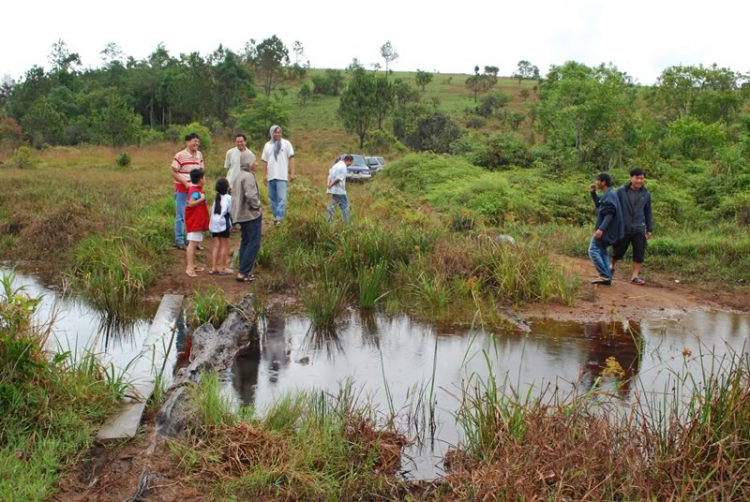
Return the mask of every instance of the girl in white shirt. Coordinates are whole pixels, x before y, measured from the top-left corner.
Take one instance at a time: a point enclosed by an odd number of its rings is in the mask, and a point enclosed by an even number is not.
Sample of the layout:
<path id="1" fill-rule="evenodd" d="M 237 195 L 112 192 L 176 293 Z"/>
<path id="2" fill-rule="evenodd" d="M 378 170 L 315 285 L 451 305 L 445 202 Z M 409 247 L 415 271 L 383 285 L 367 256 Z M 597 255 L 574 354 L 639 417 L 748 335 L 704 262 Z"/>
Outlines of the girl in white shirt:
<path id="1" fill-rule="evenodd" d="M 215 201 L 211 212 L 209 229 L 213 237 L 212 254 L 212 266 L 211 275 L 228 275 L 233 274 L 233 270 L 229 269 L 227 265 L 229 250 L 229 240 L 231 225 L 231 195 L 228 194 L 229 190 L 229 183 L 227 179 L 222 178 L 217 180 L 215 188 L 217 193 Z"/>

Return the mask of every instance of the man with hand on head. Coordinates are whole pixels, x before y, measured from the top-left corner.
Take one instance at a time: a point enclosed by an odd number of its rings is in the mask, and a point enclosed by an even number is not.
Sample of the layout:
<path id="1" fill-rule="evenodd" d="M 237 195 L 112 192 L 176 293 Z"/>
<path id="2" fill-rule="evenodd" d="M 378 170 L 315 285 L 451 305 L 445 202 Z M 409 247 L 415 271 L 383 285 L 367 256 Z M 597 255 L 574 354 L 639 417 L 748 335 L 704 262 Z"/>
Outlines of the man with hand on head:
<path id="1" fill-rule="evenodd" d="M 595 232 L 590 241 L 588 250 L 590 258 L 599 274 L 598 278 L 592 281 L 592 284 L 608 286 L 612 284 L 612 274 L 608 252 L 608 248 L 624 237 L 624 228 L 619 200 L 612 189 L 612 177 L 606 173 L 601 173 L 595 177 L 595 183 L 590 186 L 590 193 L 596 208 L 597 219 Z M 601 192 L 601 197 L 596 194 L 597 189 Z"/>
<path id="2" fill-rule="evenodd" d="M 282 137 L 282 130 L 280 126 L 275 125 L 270 128 L 270 139 L 264 147 L 261 158 L 264 169 L 264 179 L 268 185 L 268 190 L 271 207 L 274 217 L 275 225 L 278 226 L 285 217 L 287 196 L 287 186 L 289 181 L 295 181 L 295 154 L 291 143 Z"/>

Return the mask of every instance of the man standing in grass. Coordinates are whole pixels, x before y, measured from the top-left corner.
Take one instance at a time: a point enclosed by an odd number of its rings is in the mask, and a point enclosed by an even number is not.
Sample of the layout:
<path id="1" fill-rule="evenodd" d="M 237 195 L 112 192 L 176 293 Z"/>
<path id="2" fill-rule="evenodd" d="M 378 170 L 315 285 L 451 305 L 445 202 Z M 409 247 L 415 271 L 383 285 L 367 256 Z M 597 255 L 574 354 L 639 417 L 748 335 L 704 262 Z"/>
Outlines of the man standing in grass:
<path id="1" fill-rule="evenodd" d="M 242 153 L 246 151 L 252 152 L 247 147 L 247 139 L 245 134 L 241 133 L 237 133 L 235 136 L 235 147 L 227 151 L 225 159 L 225 168 L 227 171 L 227 179 L 229 182 L 230 186 L 240 171 L 240 161 Z"/>
<path id="2" fill-rule="evenodd" d="M 340 208 L 344 222 L 349 222 L 349 214 L 348 209 L 349 205 L 345 187 L 347 169 L 353 162 L 353 155 L 346 155 L 343 159 L 334 164 L 330 169 L 327 184 L 327 192 L 331 197 L 331 201 L 328 210 L 329 210 L 328 219 L 330 221 L 334 219 L 336 206 Z"/>
<path id="3" fill-rule="evenodd" d="M 611 286 L 612 273 L 607 248 L 623 238 L 624 234 L 624 228 L 619 200 L 612 188 L 612 177 L 606 173 L 600 173 L 595 179 L 595 184 L 590 185 L 590 192 L 596 208 L 597 217 L 595 234 L 591 237 L 588 253 L 599 274 L 598 278 L 592 281 L 592 284 Z M 597 196 L 596 192 L 597 188 L 601 192 L 601 196 Z"/>
<path id="4" fill-rule="evenodd" d="M 645 187 L 645 171 L 640 168 L 635 168 L 630 171 L 630 181 L 616 191 L 622 210 L 625 232 L 624 238 L 619 241 L 613 248 L 614 253 L 611 262 L 612 273 L 614 274 L 616 262 L 622 259 L 631 243 L 633 251 L 633 270 L 630 283 L 634 285 L 642 286 L 646 283 L 640 276 L 645 258 L 645 253 L 647 246 L 647 242 L 651 237 L 653 229 L 653 221 L 651 199 L 650 193 Z"/>
<path id="5" fill-rule="evenodd" d="M 187 204 L 188 192 L 191 185 L 190 178 L 191 171 L 195 169 L 204 169 L 204 164 L 202 154 L 198 149 L 200 145 L 200 139 L 197 133 L 191 133 L 185 136 L 185 140 L 186 148 L 175 155 L 171 166 L 174 183 L 174 192 L 176 207 L 174 235 L 175 233 L 175 240 L 174 245 L 177 249 L 186 250 L 185 215 L 185 209 Z"/>
<path id="6" fill-rule="evenodd" d="M 264 180 L 268 185 L 269 198 L 276 226 L 280 225 L 285 216 L 286 211 L 287 189 L 288 182 L 295 180 L 295 167 L 294 150 L 291 143 L 282 137 L 282 130 L 280 126 L 275 125 L 270 128 L 270 140 L 266 144 L 263 150 L 261 159 L 264 167 Z"/>

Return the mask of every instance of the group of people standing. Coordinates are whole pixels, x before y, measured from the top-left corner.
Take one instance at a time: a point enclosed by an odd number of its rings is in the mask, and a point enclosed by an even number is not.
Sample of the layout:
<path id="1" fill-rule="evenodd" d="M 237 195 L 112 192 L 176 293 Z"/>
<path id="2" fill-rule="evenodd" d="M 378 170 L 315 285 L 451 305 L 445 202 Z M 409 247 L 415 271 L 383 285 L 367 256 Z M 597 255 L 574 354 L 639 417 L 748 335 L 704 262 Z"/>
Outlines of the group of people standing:
<path id="1" fill-rule="evenodd" d="M 247 138 L 242 132 L 235 135 L 235 147 L 226 152 L 225 160 L 226 178 L 217 179 L 215 186 L 216 195 L 210 211 L 204 189 L 206 183 L 204 160 L 200 150 L 200 136 L 194 132 L 185 136 L 185 149 L 176 154 L 171 164 L 176 208 L 174 234 L 176 248 L 187 252 L 186 274 L 192 277 L 205 270 L 195 265 L 195 253 L 200 250 L 204 232 L 209 230 L 213 238 L 211 275 L 231 275 L 235 273 L 229 266 L 229 237 L 233 226 L 239 226 L 241 235 L 237 281 L 248 282 L 255 280 L 253 272 L 256 258 L 261 245 L 262 215 L 256 156 L 247 146 Z M 269 198 L 275 226 L 280 226 L 286 215 L 288 184 L 296 178 L 295 154 L 293 146 L 283 135 L 281 127 L 275 124 L 269 131 L 269 141 L 265 144 L 261 157 L 264 181 L 267 185 Z M 331 168 L 326 192 L 330 194 L 329 220 L 333 215 L 336 207 L 340 208 L 344 220 L 348 221 L 348 200 L 345 187 L 346 169 L 354 159 L 348 154 Z"/>
<path id="2" fill-rule="evenodd" d="M 651 195 L 645 186 L 645 171 L 640 168 L 635 168 L 630 171 L 630 181 L 616 190 L 612 188 L 613 182 L 612 177 L 607 173 L 600 173 L 590 187 L 591 196 L 596 207 L 597 217 L 595 232 L 590 241 L 588 253 L 599 275 L 592 283 L 607 286 L 612 284 L 617 262 L 623 258 L 629 247 L 633 249 L 633 270 L 630 281 L 632 285 L 643 286 L 645 282 L 641 275 L 647 244 L 653 233 L 653 219 Z M 608 251 L 610 245 L 613 249 L 612 257 Z M 597 189 L 602 195 L 596 194 Z"/>
<path id="3" fill-rule="evenodd" d="M 206 182 L 204 160 L 200 150 L 200 138 L 195 132 L 185 136 L 185 149 L 175 155 L 171 167 L 174 180 L 175 210 L 175 247 L 187 252 L 187 275 L 194 277 L 204 269 L 195 265 L 195 252 L 200 249 L 204 231 L 210 231 L 216 243 L 212 248 L 212 275 L 230 275 L 235 273 L 228 265 L 229 245 L 228 241 L 231 229 L 235 225 L 240 226 L 239 270 L 236 276 L 236 281 L 247 282 L 255 280 L 253 273 L 256 257 L 260 248 L 262 227 L 262 210 L 259 185 L 257 179 L 257 160 L 252 151 L 247 148 L 247 138 L 242 132 L 235 135 L 235 147 L 226 152 L 225 163 L 228 177 L 218 179 L 215 185 L 216 195 L 210 213 L 204 189 Z M 274 125 L 269 132 L 270 139 L 264 147 L 262 157 L 264 181 L 268 184 L 268 192 L 275 225 L 280 225 L 286 215 L 287 184 L 295 179 L 295 168 L 294 151 L 292 144 L 284 138 L 281 127 Z"/>

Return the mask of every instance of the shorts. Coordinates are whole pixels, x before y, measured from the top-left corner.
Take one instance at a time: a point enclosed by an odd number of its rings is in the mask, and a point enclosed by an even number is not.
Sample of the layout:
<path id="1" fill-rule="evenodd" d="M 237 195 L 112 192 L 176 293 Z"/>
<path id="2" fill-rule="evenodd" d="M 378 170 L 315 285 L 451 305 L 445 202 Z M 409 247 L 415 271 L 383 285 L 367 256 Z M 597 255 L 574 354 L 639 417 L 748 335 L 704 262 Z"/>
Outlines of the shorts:
<path id="1" fill-rule="evenodd" d="M 204 241 L 203 240 L 203 232 L 188 232 L 187 237 L 187 241 L 200 242 Z"/>
<path id="2" fill-rule="evenodd" d="M 633 262 L 638 263 L 644 263 L 645 259 L 645 253 L 647 246 L 647 239 L 645 233 L 626 233 L 622 240 L 616 243 L 613 247 L 613 258 L 616 260 L 621 260 L 624 256 L 630 245 L 632 242 L 633 256 Z"/>
<path id="3" fill-rule="evenodd" d="M 230 229 L 228 228 L 224 231 L 215 233 L 213 231 L 210 235 L 214 238 L 229 238 L 230 236 Z"/>

